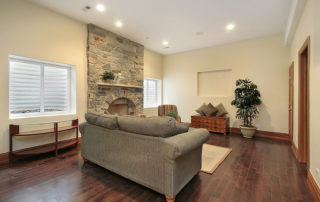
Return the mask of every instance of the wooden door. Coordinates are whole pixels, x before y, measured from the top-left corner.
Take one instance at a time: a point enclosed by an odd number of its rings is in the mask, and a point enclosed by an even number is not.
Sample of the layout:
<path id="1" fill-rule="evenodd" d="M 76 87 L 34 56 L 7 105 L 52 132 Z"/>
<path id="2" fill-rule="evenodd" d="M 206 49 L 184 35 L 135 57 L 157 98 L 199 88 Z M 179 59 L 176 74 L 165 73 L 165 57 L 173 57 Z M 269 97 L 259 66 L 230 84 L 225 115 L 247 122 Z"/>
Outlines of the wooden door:
<path id="1" fill-rule="evenodd" d="M 288 108 L 289 112 L 289 134 L 291 141 L 293 138 L 293 115 L 294 97 L 294 64 L 293 61 L 289 68 L 289 104 Z"/>
<path id="2" fill-rule="evenodd" d="M 307 168 L 309 168 L 309 80 L 310 58 L 310 38 L 309 36 L 300 49 L 298 57 L 299 61 L 299 91 L 298 102 L 299 100 L 298 107 L 298 153 L 299 161 L 307 164 Z"/>

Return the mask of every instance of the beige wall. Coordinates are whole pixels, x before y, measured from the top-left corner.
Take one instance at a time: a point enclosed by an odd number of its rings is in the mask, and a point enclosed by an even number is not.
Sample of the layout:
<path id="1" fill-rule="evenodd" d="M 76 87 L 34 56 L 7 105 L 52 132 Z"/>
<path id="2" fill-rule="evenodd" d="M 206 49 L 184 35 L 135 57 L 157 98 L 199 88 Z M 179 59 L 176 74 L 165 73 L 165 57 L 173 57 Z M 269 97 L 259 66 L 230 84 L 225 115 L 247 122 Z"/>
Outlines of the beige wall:
<path id="1" fill-rule="evenodd" d="M 290 49 L 290 62 L 293 61 L 295 66 L 294 67 L 295 74 L 294 81 L 294 122 L 293 139 L 296 146 L 300 146 L 298 144 L 298 52 L 309 35 L 310 37 L 310 85 L 310 147 L 310 171 L 320 187 L 320 176 L 317 175 L 316 168 L 320 168 L 320 157 L 319 159 L 320 149 L 319 145 L 320 141 L 320 137 L 319 133 L 320 129 L 319 119 L 320 105 L 320 93 L 319 89 L 320 83 L 320 23 L 320 12 L 319 14 L 320 6 L 320 1 L 316 0 L 309 0 L 306 5 L 295 34 Z"/>
<path id="2" fill-rule="evenodd" d="M 164 89 L 163 98 L 165 104 L 176 104 L 183 121 L 190 122 L 190 116 L 196 114 L 194 110 L 204 102 L 211 102 L 215 105 L 222 102 L 229 113 L 231 118 L 231 127 L 238 127 L 240 122 L 234 118 L 236 109 L 230 103 L 234 96 L 232 92 L 226 93 L 233 96 L 221 97 L 201 97 L 197 96 L 197 72 L 225 69 L 232 69 L 231 82 L 234 87 L 236 79 L 241 78 L 248 78 L 252 80 L 257 84 L 262 96 L 263 103 L 260 109 L 261 113 L 256 123 L 257 129 L 269 131 L 288 133 L 288 73 L 289 47 L 284 47 L 283 34 L 271 36 L 238 42 L 230 44 L 201 49 L 172 55 L 168 55 L 164 57 L 163 81 Z"/>
<path id="3" fill-rule="evenodd" d="M 144 53 L 144 77 L 154 78 L 158 79 L 162 79 L 162 73 L 163 57 L 162 55 L 152 51 L 145 48 Z"/>
<path id="4" fill-rule="evenodd" d="M 13 0 L 7 1 L 1 0 L 0 15 L 0 55 L 1 79 L 2 83 L 1 87 L 0 111 L 2 115 L 0 118 L 0 153 L 8 152 L 9 146 L 8 128 L 10 123 L 28 123 L 61 120 L 79 118 L 80 122 L 84 121 L 84 114 L 87 109 L 87 100 L 86 96 L 87 88 L 86 39 L 87 41 L 87 32 L 86 25 L 80 22 L 51 11 L 30 2 L 21 0 Z M 9 120 L 9 113 L 8 86 L 9 82 L 8 77 L 8 55 L 15 55 L 69 64 L 76 65 L 77 75 L 77 115 L 61 116 L 21 119 Z M 152 51 L 145 49 L 145 64 L 144 73 L 146 77 L 162 79 L 162 58 L 163 56 Z M 48 143 L 53 141 L 53 136 L 42 136 L 34 138 L 19 138 L 14 140 L 14 149 L 18 149 Z M 157 115 L 157 108 L 150 108 L 143 111 L 149 116 Z M 65 134 L 60 138 L 64 139 L 72 137 L 74 134 Z M 44 128 L 51 126 L 45 125 Z"/>
<path id="5" fill-rule="evenodd" d="M 78 117 L 82 122 L 87 106 L 86 93 L 87 89 L 86 66 L 86 25 L 23 0 L 0 0 L 1 4 L 0 11 L 0 66 L 1 70 L 0 129 L 0 153 L 9 152 L 8 127 L 10 123 L 21 123 L 69 119 Z M 144 73 L 145 77 L 163 79 L 164 91 L 164 103 L 177 104 L 183 121 L 190 121 L 190 115 L 195 114 L 194 110 L 203 102 L 212 102 L 217 105 L 221 101 L 230 113 L 232 126 L 238 126 L 240 122 L 234 119 L 235 109 L 229 104 L 233 97 L 215 98 L 203 98 L 197 96 L 197 72 L 221 69 L 233 69 L 232 78 L 233 82 L 238 78 L 248 77 L 257 83 L 262 95 L 263 103 L 260 116 L 256 125 L 262 130 L 281 132 L 288 132 L 288 66 L 291 61 L 295 61 L 295 73 L 294 142 L 298 147 L 297 120 L 298 83 L 297 74 L 297 53 L 307 36 L 311 35 L 310 101 L 310 154 L 311 172 L 320 186 L 320 179 L 316 173 L 316 168 L 320 168 L 320 159 L 317 155 L 320 151 L 318 145 L 320 138 L 319 134 L 320 126 L 317 122 L 320 109 L 320 95 L 318 91 L 320 68 L 320 20 L 320 13 L 315 11 L 320 10 L 320 2 L 315 0 L 309 0 L 307 4 L 290 49 L 283 47 L 283 40 L 282 35 L 277 35 L 192 51 L 172 55 L 164 56 L 145 49 L 145 62 Z M 62 116 L 9 120 L 8 101 L 8 58 L 9 54 L 76 65 L 77 71 L 77 115 L 71 116 Z M 15 149 L 42 144 L 52 141 L 52 137 L 43 136 L 29 139 L 19 139 L 15 141 Z M 157 108 L 143 109 L 146 115 L 157 115 Z"/>
<path id="6" fill-rule="evenodd" d="M 82 122 L 86 108 L 86 93 L 87 89 L 86 80 L 86 25 L 23 0 L 1 0 L 0 13 L 0 65 L 1 71 L 0 78 L 1 82 L 0 89 L 0 115 L 0 153 L 8 152 L 9 148 L 8 128 L 10 123 L 19 123 L 47 121 L 76 118 L 77 116 Z M 72 116 L 60 116 L 9 120 L 9 116 L 8 67 L 8 55 L 15 55 L 75 65 L 77 76 L 77 114 Z M 14 149 L 19 149 L 28 146 L 47 143 L 53 140 L 53 136 L 43 136 L 35 138 L 18 138 L 14 143 Z"/>
<path id="7" fill-rule="evenodd" d="M 147 49 L 145 49 L 144 54 L 144 77 L 154 78 L 162 80 L 162 72 L 163 60 L 163 56 L 160 54 L 159 54 Z M 144 114 L 147 116 L 157 116 L 157 108 L 144 108 Z"/>

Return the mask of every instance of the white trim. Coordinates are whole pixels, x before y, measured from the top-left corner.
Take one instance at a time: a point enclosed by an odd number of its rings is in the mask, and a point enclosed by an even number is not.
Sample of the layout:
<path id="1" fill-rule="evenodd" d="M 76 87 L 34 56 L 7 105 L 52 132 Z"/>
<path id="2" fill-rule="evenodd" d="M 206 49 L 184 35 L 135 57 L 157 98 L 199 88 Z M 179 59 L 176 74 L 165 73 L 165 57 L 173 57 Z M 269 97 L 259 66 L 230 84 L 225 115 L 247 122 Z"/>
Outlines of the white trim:
<path id="1" fill-rule="evenodd" d="M 74 65 L 61 63 L 50 61 L 42 60 L 31 58 L 19 56 L 13 55 L 9 55 L 9 59 L 14 61 L 14 60 L 22 62 L 29 62 L 35 64 L 33 63 L 48 65 L 53 65 L 55 67 L 57 66 L 70 68 L 71 67 L 77 67 Z"/>
<path id="2" fill-rule="evenodd" d="M 54 62 L 47 61 L 30 58 L 17 56 L 13 55 L 9 55 L 9 76 L 8 74 L 9 80 L 9 119 L 31 118 L 40 117 L 51 116 L 72 115 L 76 114 L 76 104 L 77 106 L 76 99 L 76 66 Z M 32 113 L 24 113 L 14 114 L 16 113 L 11 114 L 10 109 L 10 91 L 11 93 L 10 84 L 11 66 L 12 62 L 17 62 L 36 65 L 40 65 L 40 90 L 41 88 L 40 97 L 40 112 Z M 67 69 L 67 79 L 68 77 L 67 86 L 67 96 L 68 110 L 66 111 L 44 112 L 44 101 L 45 91 L 44 85 L 45 67 L 50 67 L 62 69 Z"/>
<path id="3" fill-rule="evenodd" d="M 63 116 L 76 115 L 76 113 L 70 112 L 46 112 L 42 113 L 36 113 L 20 114 L 14 114 L 9 117 L 10 120 L 18 119 L 35 118 L 42 117 L 46 117 Z"/>
<path id="4" fill-rule="evenodd" d="M 39 85 L 41 85 L 40 88 L 40 113 L 44 113 L 44 104 L 41 103 L 44 103 L 45 92 L 44 91 L 44 70 L 45 72 L 44 68 L 44 64 L 41 64 L 40 68 L 41 74 L 40 72 L 40 77 L 41 81 L 40 79 L 41 84 Z"/>
<path id="5" fill-rule="evenodd" d="M 157 109 L 159 107 L 157 106 L 154 106 L 150 107 L 144 107 L 144 109 Z"/>
<path id="6" fill-rule="evenodd" d="M 197 72 L 199 75 L 199 73 L 203 73 L 216 72 L 225 72 L 232 71 L 232 69 L 218 69 L 220 70 L 215 70 L 201 71 Z"/>
<path id="7" fill-rule="evenodd" d="M 285 45 L 290 45 L 292 41 L 297 28 L 301 17 L 303 13 L 305 5 L 307 0 L 295 0 L 291 2 L 293 3 L 292 4 L 290 12 L 287 23 L 287 26 L 285 32 L 285 39 L 284 41 Z"/>

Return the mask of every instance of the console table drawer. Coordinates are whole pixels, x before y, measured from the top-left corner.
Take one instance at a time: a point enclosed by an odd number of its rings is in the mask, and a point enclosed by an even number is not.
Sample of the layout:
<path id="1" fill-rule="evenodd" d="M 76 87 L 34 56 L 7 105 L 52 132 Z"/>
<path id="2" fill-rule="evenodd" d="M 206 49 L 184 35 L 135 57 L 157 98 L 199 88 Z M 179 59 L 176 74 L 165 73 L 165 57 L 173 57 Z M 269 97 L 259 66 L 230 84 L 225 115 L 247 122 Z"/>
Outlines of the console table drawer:
<path id="1" fill-rule="evenodd" d="M 211 132 L 223 133 L 225 134 L 229 132 L 229 118 L 227 117 L 209 117 L 205 116 L 195 115 L 196 116 L 191 116 L 191 127 L 198 128 L 204 128 L 210 131 Z"/>

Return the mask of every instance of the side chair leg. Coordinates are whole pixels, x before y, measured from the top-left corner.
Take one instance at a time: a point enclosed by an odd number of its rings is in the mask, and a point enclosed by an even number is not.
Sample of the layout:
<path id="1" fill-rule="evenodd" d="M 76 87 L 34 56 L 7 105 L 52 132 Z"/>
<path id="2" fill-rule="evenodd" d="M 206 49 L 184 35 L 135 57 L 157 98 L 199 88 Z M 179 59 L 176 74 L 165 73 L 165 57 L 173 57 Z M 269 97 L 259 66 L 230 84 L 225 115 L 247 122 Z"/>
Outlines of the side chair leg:
<path id="1" fill-rule="evenodd" d="M 82 157 L 85 164 L 86 162 L 87 164 L 88 160 L 86 158 Z"/>
<path id="2" fill-rule="evenodd" d="M 175 200 L 175 198 L 172 198 L 168 196 L 165 196 L 167 202 L 174 202 Z"/>

